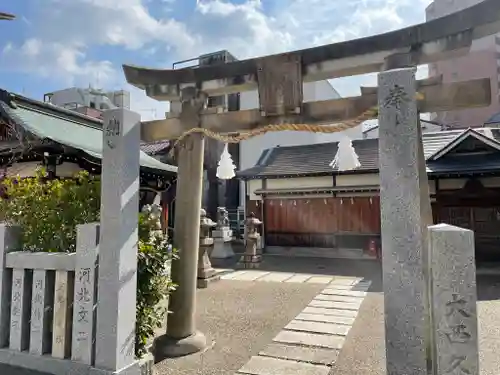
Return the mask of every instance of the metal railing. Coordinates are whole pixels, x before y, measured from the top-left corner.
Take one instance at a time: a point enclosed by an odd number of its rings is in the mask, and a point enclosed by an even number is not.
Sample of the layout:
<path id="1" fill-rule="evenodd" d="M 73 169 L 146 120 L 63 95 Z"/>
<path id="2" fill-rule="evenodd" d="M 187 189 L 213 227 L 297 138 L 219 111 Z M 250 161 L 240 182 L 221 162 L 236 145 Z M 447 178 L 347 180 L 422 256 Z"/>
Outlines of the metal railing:
<path id="1" fill-rule="evenodd" d="M 243 207 L 238 207 L 236 208 L 229 208 L 228 210 L 228 214 L 230 223 L 230 227 L 233 232 L 233 236 L 237 238 L 243 238 L 244 234 L 244 211 Z"/>

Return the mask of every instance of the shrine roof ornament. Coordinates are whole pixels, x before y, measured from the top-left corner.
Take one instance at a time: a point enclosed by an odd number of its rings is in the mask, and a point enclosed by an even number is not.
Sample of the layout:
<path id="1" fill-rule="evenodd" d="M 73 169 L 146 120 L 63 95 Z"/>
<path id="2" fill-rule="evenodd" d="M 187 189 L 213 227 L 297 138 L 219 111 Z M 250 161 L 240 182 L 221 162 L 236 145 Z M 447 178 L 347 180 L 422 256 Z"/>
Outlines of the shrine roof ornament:
<path id="1" fill-rule="evenodd" d="M 250 59 L 210 66 L 176 69 L 153 69 L 129 65 L 123 66 L 127 82 L 146 91 L 147 95 L 158 100 L 178 100 L 181 88 L 194 85 L 209 95 L 219 95 L 257 89 L 258 73 L 262 68 L 262 61 L 286 58 L 290 64 L 297 64 L 301 67 L 299 74 L 304 82 L 377 72 L 394 66 L 426 64 L 467 54 L 473 39 L 477 39 L 500 32 L 500 0 L 486 0 L 478 4 L 447 16 L 417 25 L 378 35 L 281 54 Z"/>

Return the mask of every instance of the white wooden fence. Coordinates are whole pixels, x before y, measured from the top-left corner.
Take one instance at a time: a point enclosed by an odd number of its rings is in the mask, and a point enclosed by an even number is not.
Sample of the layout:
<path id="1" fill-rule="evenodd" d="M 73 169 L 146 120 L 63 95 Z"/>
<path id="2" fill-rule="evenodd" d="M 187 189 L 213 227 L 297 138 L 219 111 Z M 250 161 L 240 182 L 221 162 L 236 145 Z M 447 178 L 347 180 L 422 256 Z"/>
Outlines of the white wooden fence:
<path id="1" fill-rule="evenodd" d="M 19 237 L 20 231 L 18 227 L 2 224 L 0 226 L 0 363 L 5 363 L 58 373 L 90 373 L 95 361 L 95 346 L 98 339 L 95 330 L 96 314 L 99 307 L 97 303 L 97 287 L 99 224 L 95 223 L 79 225 L 77 229 L 77 246 L 76 253 L 35 253 L 19 251 L 20 247 Z"/>

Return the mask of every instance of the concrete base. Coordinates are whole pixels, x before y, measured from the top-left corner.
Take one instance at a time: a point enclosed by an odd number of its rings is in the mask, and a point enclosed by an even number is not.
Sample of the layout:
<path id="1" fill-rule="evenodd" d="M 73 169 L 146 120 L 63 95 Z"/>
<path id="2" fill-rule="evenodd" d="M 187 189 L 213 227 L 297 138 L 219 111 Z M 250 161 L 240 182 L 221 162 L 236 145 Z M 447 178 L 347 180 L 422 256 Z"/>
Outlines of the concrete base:
<path id="1" fill-rule="evenodd" d="M 262 256 L 260 255 L 247 255 L 243 254 L 240 258 L 239 262 L 237 263 L 236 267 L 240 269 L 255 269 L 260 267 L 260 264 L 262 260 Z"/>
<path id="2" fill-rule="evenodd" d="M 0 362 L 2 370 L 7 366 L 11 368 L 2 373 L 10 374 L 37 375 L 45 374 L 58 375 L 153 375 L 153 356 L 149 354 L 145 356 L 140 360 L 134 361 L 131 365 L 117 371 L 98 369 L 88 365 L 66 359 L 58 359 L 47 356 L 42 356 L 32 355 L 27 352 L 20 352 L 7 349 L 0 349 Z"/>
<path id="3" fill-rule="evenodd" d="M 202 289 L 207 288 L 209 284 L 210 284 L 221 279 L 221 275 L 217 274 L 204 278 L 198 278 L 197 281 L 197 288 Z"/>
<path id="4" fill-rule="evenodd" d="M 156 363 L 164 359 L 185 356 L 199 352 L 205 349 L 207 345 L 207 340 L 204 334 L 198 331 L 196 331 L 193 335 L 180 339 L 172 338 L 166 335 L 161 336 L 156 338 L 154 342 L 153 349 L 154 358 Z"/>
<path id="5" fill-rule="evenodd" d="M 154 375 L 155 373 L 153 366 L 154 364 L 154 358 L 152 354 L 148 354 L 130 366 L 126 368 L 116 372 L 111 371 L 92 368 L 89 375 Z"/>
<path id="6" fill-rule="evenodd" d="M 226 241 L 230 241 L 232 238 L 233 234 L 231 229 L 228 228 L 230 227 L 224 227 L 226 228 L 221 228 L 213 230 L 212 232 L 212 236 L 214 239 L 217 238 L 221 238 L 225 240 Z"/>
<path id="7" fill-rule="evenodd" d="M 198 269 L 197 276 L 198 274 L 198 279 L 205 279 L 210 278 L 215 275 L 217 271 L 210 265 L 210 268 Z"/>
<path id="8" fill-rule="evenodd" d="M 225 259 L 233 257 L 235 255 L 230 242 L 226 242 L 220 241 L 217 239 L 215 239 L 214 246 L 212 251 L 210 255 L 210 258 L 215 259 Z"/>

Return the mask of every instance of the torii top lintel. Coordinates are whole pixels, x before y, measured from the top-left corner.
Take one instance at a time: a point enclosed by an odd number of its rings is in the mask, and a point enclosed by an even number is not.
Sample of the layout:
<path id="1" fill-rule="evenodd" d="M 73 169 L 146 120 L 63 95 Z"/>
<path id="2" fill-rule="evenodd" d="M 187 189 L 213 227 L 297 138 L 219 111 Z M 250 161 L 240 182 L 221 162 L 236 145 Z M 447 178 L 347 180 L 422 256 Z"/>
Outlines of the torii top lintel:
<path id="1" fill-rule="evenodd" d="M 396 65 L 414 65 L 430 63 L 467 54 L 473 40 L 500 32 L 500 0 L 486 0 L 478 4 L 447 16 L 417 25 L 373 36 L 276 55 L 262 57 L 211 66 L 177 69 L 153 69 L 128 65 L 123 66 L 127 82 L 146 91 L 147 95 L 158 100 L 178 100 L 181 88 L 195 85 L 209 95 L 217 95 L 257 89 L 258 71 L 263 61 L 279 58 L 300 63 L 300 77 L 304 82 L 308 82 L 380 71 L 389 57 L 400 56 L 404 61 L 396 61 Z"/>

